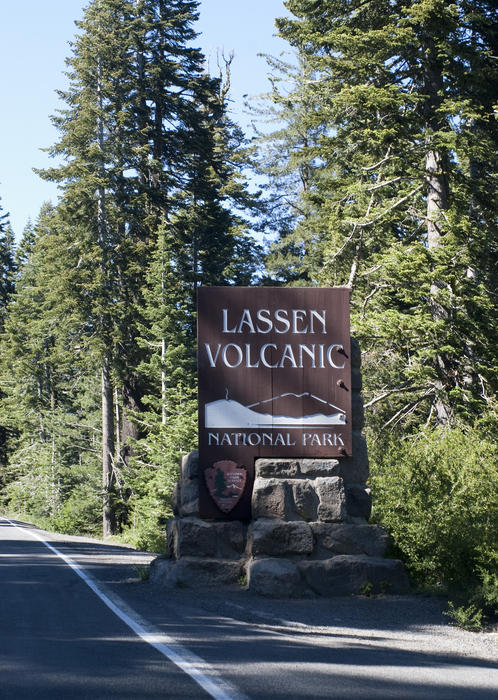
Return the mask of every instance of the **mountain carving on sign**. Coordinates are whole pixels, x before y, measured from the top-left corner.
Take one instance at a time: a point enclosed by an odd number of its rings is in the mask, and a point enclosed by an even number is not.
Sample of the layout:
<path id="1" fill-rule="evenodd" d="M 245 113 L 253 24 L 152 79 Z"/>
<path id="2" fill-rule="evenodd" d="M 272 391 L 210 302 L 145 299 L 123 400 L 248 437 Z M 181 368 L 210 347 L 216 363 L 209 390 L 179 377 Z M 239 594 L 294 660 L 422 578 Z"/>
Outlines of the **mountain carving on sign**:
<path id="1" fill-rule="evenodd" d="M 205 404 L 205 428 L 253 428 L 290 427 L 344 425 L 347 421 L 344 410 L 306 391 L 300 394 L 289 392 L 281 395 L 245 406 L 238 402 L 227 398 Z M 277 413 L 278 409 L 282 410 L 282 414 Z"/>

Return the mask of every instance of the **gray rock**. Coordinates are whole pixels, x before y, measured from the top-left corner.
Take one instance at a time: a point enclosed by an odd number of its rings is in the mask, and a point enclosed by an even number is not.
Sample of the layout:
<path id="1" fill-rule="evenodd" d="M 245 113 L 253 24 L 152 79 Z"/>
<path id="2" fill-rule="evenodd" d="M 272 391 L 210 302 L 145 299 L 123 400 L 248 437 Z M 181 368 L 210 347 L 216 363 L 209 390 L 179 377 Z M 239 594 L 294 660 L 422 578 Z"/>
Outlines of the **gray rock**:
<path id="1" fill-rule="evenodd" d="M 172 493 L 171 500 L 171 504 L 174 515 L 178 515 L 179 513 L 179 486 L 177 482 L 174 487 Z"/>
<path id="2" fill-rule="evenodd" d="M 246 546 L 246 528 L 241 521 L 227 521 L 223 522 L 214 522 L 210 524 L 215 534 L 216 544 L 216 552 L 218 557 L 222 559 L 228 559 L 239 558 L 244 554 Z"/>
<path id="3" fill-rule="evenodd" d="M 167 587 L 194 588 L 207 588 L 236 583 L 244 573 L 244 561 L 228 561 L 217 559 L 206 559 L 185 557 L 177 561 L 171 560 L 161 560 L 156 564 L 157 560 L 154 561 L 150 571 L 149 580 L 154 584 Z"/>
<path id="4" fill-rule="evenodd" d="M 193 500 L 199 496 L 199 486 L 198 479 L 186 480 L 182 479 L 179 483 L 180 497 L 180 504 L 182 505 L 187 502 Z"/>
<path id="5" fill-rule="evenodd" d="M 375 557 L 382 557 L 385 553 L 389 539 L 387 534 L 381 527 L 374 525 L 337 524 L 316 522 L 310 524 L 318 550 L 326 550 L 329 554 L 362 554 Z"/>
<path id="6" fill-rule="evenodd" d="M 173 555 L 176 559 L 182 558 L 186 556 L 199 557 L 215 557 L 217 554 L 217 544 L 216 529 L 209 523 L 200 519 L 192 517 L 178 518 L 176 524 L 176 535 L 174 544 Z"/>
<path id="7" fill-rule="evenodd" d="M 194 516 L 198 515 L 199 509 L 199 490 L 198 479 L 187 480 L 183 479 L 179 482 L 179 492 L 180 496 L 179 501 L 179 514 L 182 516 Z"/>
<path id="8" fill-rule="evenodd" d="M 340 462 L 336 459 L 300 459 L 300 470 L 302 475 L 308 478 L 331 476 L 336 476 L 340 475 Z"/>
<path id="9" fill-rule="evenodd" d="M 199 517 L 199 499 L 196 499 L 184 504 L 179 512 L 182 517 Z"/>
<path id="10" fill-rule="evenodd" d="M 187 556 L 204 558 L 217 557 L 221 559 L 242 559 L 246 546 L 246 527 L 239 521 L 212 522 L 193 517 L 170 518 L 166 526 L 169 555 L 176 559 Z"/>
<path id="11" fill-rule="evenodd" d="M 275 518 L 286 519 L 290 516 L 292 511 L 290 507 L 286 482 L 273 478 L 269 479 L 255 478 L 252 497 L 252 515 L 253 519 L 262 518 Z"/>
<path id="12" fill-rule="evenodd" d="M 192 479 L 198 476 L 199 458 L 199 454 L 197 450 L 194 450 L 187 454 L 182 457 L 181 466 L 181 475 L 183 479 Z"/>
<path id="13" fill-rule="evenodd" d="M 348 516 L 364 518 L 366 521 L 370 518 L 372 507 L 372 500 L 370 488 L 361 484 L 352 484 L 347 486 L 346 491 L 346 500 Z"/>
<path id="14" fill-rule="evenodd" d="M 248 586 L 249 590 L 260 595 L 271 597 L 296 597 L 301 596 L 307 593 L 298 569 L 294 563 L 286 559 L 268 558 L 252 559 L 247 566 Z"/>
<path id="15" fill-rule="evenodd" d="M 354 430 L 352 436 L 352 456 L 341 458 L 340 468 L 341 476 L 346 484 L 354 483 L 357 484 L 363 484 L 367 482 L 369 474 L 369 464 L 368 459 L 367 444 L 365 439 L 361 432 Z"/>
<path id="16" fill-rule="evenodd" d="M 342 479 L 337 477 L 316 478 L 315 483 L 316 491 L 319 499 L 318 512 L 318 520 L 325 522 L 335 522 L 344 520 L 346 516 L 346 504 L 345 493 Z"/>
<path id="17" fill-rule="evenodd" d="M 300 521 L 285 522 L 272 519 L 260 519 L 255 521 L 249 526 L 248 535 L 248 552 L 253 555 L 268 555 L 272 556 L 298 554 L 308 554 L 312 552 L 314 544 L 311 528 L 307 523 Z"/>
<path id="18" fill-rule="evenodd" d="M 177 526 L 178 518 L 169 518 L 166 523 L 167 556 L 170 557 L 174 557 L 176 552 L 177 530 Z"/>
<path id="19" fill-rule="evenodd" d="M 164 585 L 172 566 L 173 566 L 177 563 L 170 559 L 160 556 L 152 561 L 149 568 L 149 575 L 148 579 L 149 583 L 157 585 Z"/>
<path id="20" fill-rule="evenodd" d="M 293 496 L 295 512 L 302 518 L 307 521 L 312 521 L 316 520 L 317 515 L 318 497 L 310 481 L 303 479 L 295 480 L 290 484 Z"/>
<path id="21" fill-rule="evenodd" d="M 397 560 L 377 558 L 360 555 L 340 555 L 326 560 L 301 561 L 297 563 L 299 569 L 309 587 L 316 593 L 323 596 L 341 596 L 353 594 L 367 594 L 388 593 L 395 594 L 406 593 L 410 587 L 403 564 Z"/>
<path id="22" fill-rule="evenodd" d="M 281 478 L 297 476 L 299 472 L 298 463 L 295 459 L 264 459 L 260 458 L 255 460 L 255 476 L 263 478 Z"/>

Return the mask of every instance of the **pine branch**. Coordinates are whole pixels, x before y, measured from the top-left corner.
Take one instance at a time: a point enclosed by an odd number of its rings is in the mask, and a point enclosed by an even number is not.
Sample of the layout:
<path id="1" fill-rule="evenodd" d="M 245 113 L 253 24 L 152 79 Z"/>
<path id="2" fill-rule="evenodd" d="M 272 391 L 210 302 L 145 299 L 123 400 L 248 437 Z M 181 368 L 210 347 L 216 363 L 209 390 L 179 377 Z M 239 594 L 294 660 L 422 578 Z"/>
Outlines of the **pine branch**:
<path id="1" fill-rule="evenodd" d="M 365 316 L 366 307 L 369 301 L 380 289 L 384 289 L 389 288 L 389 285 L 385 284 L 375 284 L 373 289 L 367 296 L 364 300 L 362 307 L 362 317 L 364 320 Z"/>
<path id="2" fill-rule="evenodd" d="M 354 236 L 357 226 L 353 224 L 353 228 L 351 233 L 347 238 L 339 250 L 335 253 L 327 258 L 326 263 L 329 263 L 333 261 L 342 254 L 345 249 L 349 243 L 350 243 Z"/>

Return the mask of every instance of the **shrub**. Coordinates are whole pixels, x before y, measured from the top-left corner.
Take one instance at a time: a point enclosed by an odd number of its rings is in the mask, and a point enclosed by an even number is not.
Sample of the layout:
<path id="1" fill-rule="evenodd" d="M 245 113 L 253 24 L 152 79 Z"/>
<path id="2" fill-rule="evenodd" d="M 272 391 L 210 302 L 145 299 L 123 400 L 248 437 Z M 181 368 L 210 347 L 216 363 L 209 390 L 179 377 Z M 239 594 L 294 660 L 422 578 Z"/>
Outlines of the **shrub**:
<path id="1" fill-rule="evenodd" d="M 478 631 L 482 629 L 483 621 L 483 614 L 481 609 L 474 605 L 456 607 L 450 600 L 448 611 L 443 614 L 447 615 L 450 619 L 450 624 L 471 631 Z"/>
<path id="2" fill-rule="evenodd" d="M 402 440 L 392 438 L 386 442 L 376 441 L 371 446 L 371 481 L 374 500 L 374 519 L 384 525 L 391 534 L 394 544 L 416 583 L 440 588 L 457 595 L 464 594 L 464 599 L 476 606 L 475 612 L 482 608 L 496 614 L 498 599 L 497 577 L 498 507 L 498 448 L 495 441 L 485 437 L 480 429 L 447 428 L 427 429 Z"/>
<path id="3" fill-rule="evenodd" d="M 49 527 L 54 530 L 61 533 L 73 535 L 86 534 L 97 536 L 101 535 L 101 498 L 99 493 L 89 487 L 80 484 L 75 487 L 68 498 L 64 502 L 57 514 L 51 517 L 48 523 Z"/>

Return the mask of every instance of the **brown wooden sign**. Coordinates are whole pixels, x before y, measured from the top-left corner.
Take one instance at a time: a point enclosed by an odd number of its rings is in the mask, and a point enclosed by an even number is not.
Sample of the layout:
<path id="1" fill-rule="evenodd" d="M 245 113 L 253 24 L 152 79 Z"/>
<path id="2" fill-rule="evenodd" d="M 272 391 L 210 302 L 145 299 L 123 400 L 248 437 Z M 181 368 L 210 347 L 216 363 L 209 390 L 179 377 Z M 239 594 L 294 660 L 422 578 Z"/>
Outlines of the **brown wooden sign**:
<path id="1" fill-rule="evenodd" d="M 351 455 L 351 382 L 349 314 L 349 290 L 345 288 L 273 288 L 203 287 L 198 290 L 199 447 L 201 470 L 210 470 L 201 481 L 201 518 L 227 517 L 242 519 L 250 519 L 250 496 L 256 457 L 331 457 Z M 236 475 L 239 468 L 248 471 L 241 496 L 235 500 L 235 489 L 221 490 L 222 476 L 225 484 L 230 470 Z M 231 467 L 216 468 L 216 463 L 231 462 Z M 238 488 L 243 482 L 234 475 Z M 216 500 L 217 487 L 221 501 Z"/>

